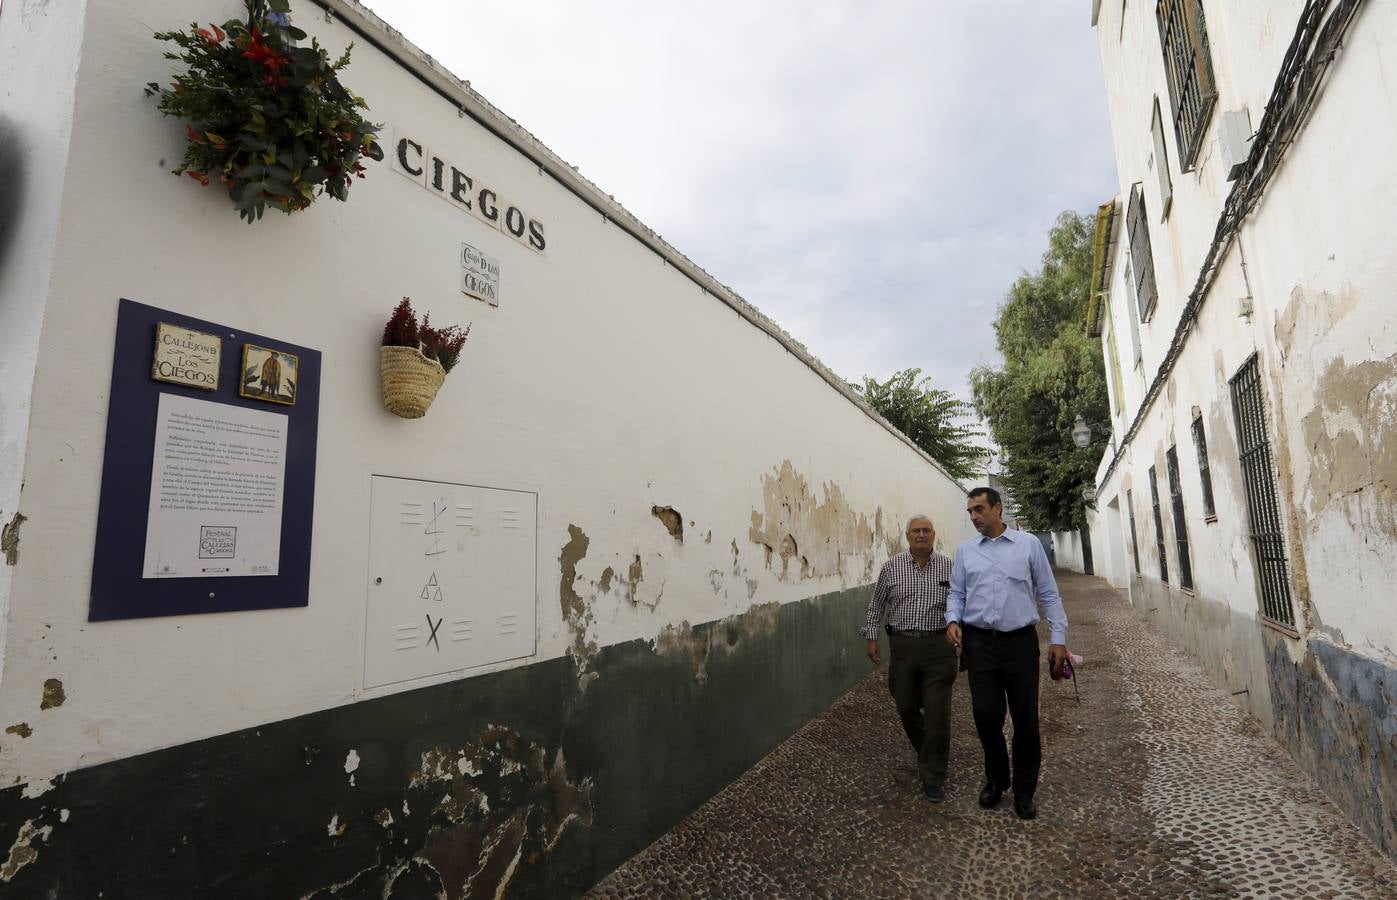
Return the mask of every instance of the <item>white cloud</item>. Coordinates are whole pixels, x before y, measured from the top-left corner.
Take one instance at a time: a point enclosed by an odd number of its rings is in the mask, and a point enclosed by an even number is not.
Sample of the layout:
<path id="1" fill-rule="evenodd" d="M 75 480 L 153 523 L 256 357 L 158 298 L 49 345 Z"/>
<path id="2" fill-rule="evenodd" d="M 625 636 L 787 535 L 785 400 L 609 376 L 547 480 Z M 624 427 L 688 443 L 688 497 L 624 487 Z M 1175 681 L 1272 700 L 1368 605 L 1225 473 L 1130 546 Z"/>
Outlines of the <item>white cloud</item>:
<path id="1" fill-rule="evenodd" d="M 689 4 L 619 0 L 581 4 L 525 2 L 458 4 L 435 0 L 370 0 L 369 7 L 527 128 L 690 257 L 761 309 L 846 379 L 919 365 L 941 385 L 965 395 L 969 367 L 995 358 L 991 325 L 995 307 L 1019 272 L 1037 267 L 1051 223 L 1063 208 L 1089 212 L 1117 191 L 1099 62 L 1086 2 L 806 2 L 775 0 Z"/>

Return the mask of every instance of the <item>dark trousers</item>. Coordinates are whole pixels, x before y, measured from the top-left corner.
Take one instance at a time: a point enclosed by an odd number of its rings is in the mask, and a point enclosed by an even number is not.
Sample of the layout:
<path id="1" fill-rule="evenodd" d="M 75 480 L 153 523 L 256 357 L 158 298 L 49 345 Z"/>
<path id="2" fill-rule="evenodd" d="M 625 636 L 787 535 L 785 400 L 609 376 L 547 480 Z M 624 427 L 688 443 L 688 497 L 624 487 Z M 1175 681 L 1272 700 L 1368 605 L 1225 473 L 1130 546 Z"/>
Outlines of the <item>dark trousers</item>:
<path id="1" fill-rule="evenodd" d="M 957 672 L 956 652 L 942 631 L 922 637 L 890 635 L 891 655 L 889 670 L 889 687 L 905 732 L 918 758 L 922 784 L 944 785 L 947 773 L 950 745 L 950 723 L 952 690 Z"/>
<path id="2" fill-rule="evenodd" d="M 1003 788 L 1012 787 L 1015 796 L 1032 796 L 1036 790 L 1041 760 L 1041 743 L 1038 718 L 1039 666 L 1040 655 L 1036 629 L 1032 626 L 1011 632 L 994 632 L 966 626 L 963 630 L 963 650 L 967 664 L 973 716 L 985 759 L 986 779 Z M 1003 734 L 1006 706 L 1013 724 L 1011 781 L 1010 757 Z"/>

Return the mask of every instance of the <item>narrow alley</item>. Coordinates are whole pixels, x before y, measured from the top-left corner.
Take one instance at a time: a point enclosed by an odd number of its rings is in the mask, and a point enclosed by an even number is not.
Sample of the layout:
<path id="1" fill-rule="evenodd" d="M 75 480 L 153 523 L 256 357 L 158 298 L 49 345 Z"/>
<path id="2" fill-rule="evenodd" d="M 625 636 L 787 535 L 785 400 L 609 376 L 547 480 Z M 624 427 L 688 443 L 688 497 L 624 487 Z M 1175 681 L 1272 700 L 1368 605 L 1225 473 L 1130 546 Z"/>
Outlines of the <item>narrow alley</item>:
<path id="1" fill-rule="evenodd" d="M 1100 579 L 1059 571 L 1058 578 L 1072 624 L 1069 647 L 1087 660 L 1079 669 L 1080 706 L 1070 685 L 1043 678 L 1041 695 L 1044 759 L 1037 821 L 1018 821 L 1007 800 L 989 812 L 976 806 L 982 764 L 964 677 L 956 681 L 951 775 L 945 804 L 933 805 L 920 792 L 917 771 L 886 690 L 886 669 L 876 671 L 746 774 L 597 886 L 590 896 L 601 898 L 668 896 L 990 897 L 1175 896 L 1393 897 L 1397 872 L 1281 749 L 1214 687 L 1195 664 Z M 851 622 L 850 653 L 862 648 Z"/>

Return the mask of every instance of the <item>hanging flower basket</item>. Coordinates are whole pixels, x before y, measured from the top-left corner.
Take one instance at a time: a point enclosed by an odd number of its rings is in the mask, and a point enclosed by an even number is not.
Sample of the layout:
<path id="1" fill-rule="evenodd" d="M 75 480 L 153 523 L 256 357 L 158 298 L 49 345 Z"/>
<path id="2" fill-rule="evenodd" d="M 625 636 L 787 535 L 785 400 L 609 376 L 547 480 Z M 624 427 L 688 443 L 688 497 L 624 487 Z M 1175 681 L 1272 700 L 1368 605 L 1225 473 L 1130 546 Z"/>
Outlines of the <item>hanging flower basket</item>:
<path id="1" fill-rule="evenodd" d="M 401 417 L 410 419 L 424 417 L 445 379 L 446 373 L 440 363 L 423 355 L 420 350 L 411 347 L 383 346 L 380 350 L 380 370 L 384 405 L 391 412 Z"/>
<path id="2" fill-rule="evenodd" d="M 384 154 L 375 137 L 379 127 L 361 116 L 368 104 L 341 85 L 338 75 L 349 63 L 351 46 L 334 62 L 314 38 L 309 47 L 298 45 L 308 35 L 289 23 L 289 0 L 246 0 L 248 18 L 202 28 L 192 23 L 188 31 L 156 32 L 156 39 L 174 44 L 181 52 L 166 52 L 164 57 L 187 66 L 166 89 L 150 81 L 145 94 L 158 97 L 161 113 L 185 119 L 187 142 L 181 163 L 172 173 L 186 175 L 206 187 L 217 181 L 225 187 L 240 217 L 250 223 L 260 219 L 268 206 L 290 213 L 305 209 L 322 194 L 345 202 L 353 179 L 366 176 L 362 159 L 382 160 Z"/>
<path id="3" fill-rule="evenodd" d="M 423 316 L 420 325 L 408 297 L 403 297 L 385 326 L 380 351 L 380 369 L 384 405 L 391 412 L 403 418 L 419 418 L 425 415 L 446 377 L 458 360 L 470 330 L 469 324 L 463 331 L 458 325 L 440 329 L 430 326 L 430 314 Z"/>

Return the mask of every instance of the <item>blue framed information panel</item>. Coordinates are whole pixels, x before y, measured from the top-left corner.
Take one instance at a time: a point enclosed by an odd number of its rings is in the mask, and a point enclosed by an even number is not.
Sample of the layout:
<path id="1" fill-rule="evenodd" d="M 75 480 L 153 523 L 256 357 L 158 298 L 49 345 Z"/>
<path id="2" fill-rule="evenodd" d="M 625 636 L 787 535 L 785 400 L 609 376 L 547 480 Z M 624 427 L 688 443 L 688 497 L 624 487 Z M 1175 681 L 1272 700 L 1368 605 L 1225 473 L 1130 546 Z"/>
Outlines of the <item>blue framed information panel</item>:
<path id="1" fill-rule="evenodd" d="M 320 351 L 121 298 L 119 305 L 88 621 L 307 606 L 308 602 L 321 365 Z"/>

